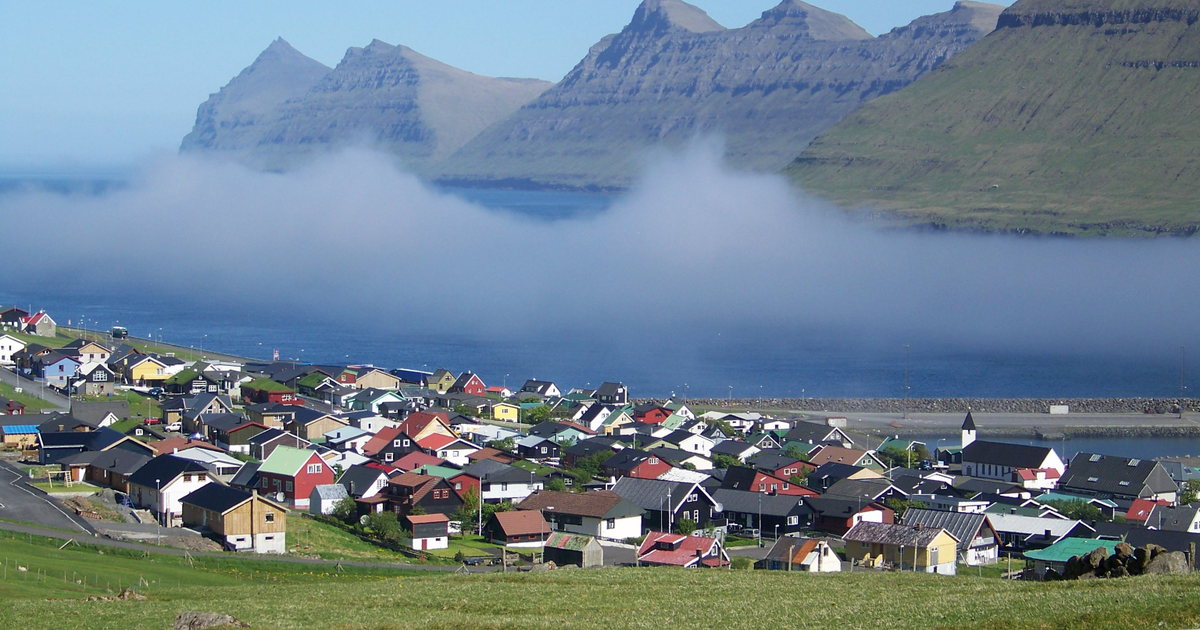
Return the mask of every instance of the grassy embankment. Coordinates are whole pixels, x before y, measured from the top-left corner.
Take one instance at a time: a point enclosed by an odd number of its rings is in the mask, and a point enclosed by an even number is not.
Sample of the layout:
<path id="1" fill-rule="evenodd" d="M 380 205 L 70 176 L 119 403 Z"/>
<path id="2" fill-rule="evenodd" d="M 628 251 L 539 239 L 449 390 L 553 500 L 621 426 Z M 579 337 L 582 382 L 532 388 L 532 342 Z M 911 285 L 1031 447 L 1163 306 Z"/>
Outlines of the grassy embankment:
<path id="1" fill-rule="evenodd" d="M 57 409 L 57 406 L 47 402 L 35 396 L 30 395 L 25 387 L 23 392 L 18 393 L 14 387 L 5 383 L 0 383 L 0 396 L 13 400 L 26 405 L 26 413 L 31 414 L 36 414 L 49 409 Z M 31 424 L 37 424 L 37 422 L 31 421 Z"/>
<path id="2" fill-rule="evenodd" d="M 6 559 L 0 586 L 0 628 L 165 629 L 180 611 L 193 610 L 229 613 L 257 628 L 617 628 L 966 628 L 1185 628 L 1200 624 L 1200 577 L 1149 577 L 1048 584 L 1011 582 L 966 576 L 952 578 L 915 574 L 848 573 L 832 575 L 654 569 L 626 569 L 519 574 L 459 575 L 345 567 L 344 574 L 331 567 L 258 561 L 244 556 L 217 559 L 197 558 L 193 568 L 185 558 L 121 552 L 82 547 L 57 550 L 58 542 L 0 534 L 0 554 Z M 85 596 L 107 594 L 135 582 L 149 601 L 85 602 Z"/>
<path id="3" fill-rule="evenodd" d="M 352 533 L 292 512 L 288 519 L 288 545 L 291 552 L 303 555 L 317 556 L 323 559 L 339 559 L 406 563 L 417 562 L 414 557 L 390 550 L 361 539 Z M 487 552 L 499 548 L 485 542 L 478 536 L 472 535 L 465 538 L 452 537 L 449 548 L 423 552 L 428 563 L 435 564 L 454 564 L 455 553 L 461 552 L 465 557 L 492 555 Z"/>

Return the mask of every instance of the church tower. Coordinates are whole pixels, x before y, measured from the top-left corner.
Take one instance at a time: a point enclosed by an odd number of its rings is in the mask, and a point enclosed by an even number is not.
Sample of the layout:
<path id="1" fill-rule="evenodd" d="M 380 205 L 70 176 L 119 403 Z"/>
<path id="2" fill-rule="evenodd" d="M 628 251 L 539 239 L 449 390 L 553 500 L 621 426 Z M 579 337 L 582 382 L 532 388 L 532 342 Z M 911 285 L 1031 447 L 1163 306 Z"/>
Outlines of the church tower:
<path id="1" fill-rule="evenodd" d="M 970 444 L 974 442 L 976 438 L 976 427 L 970 410 L 969 409 L 962 427 L 961 447 L 965 449 Z"/>

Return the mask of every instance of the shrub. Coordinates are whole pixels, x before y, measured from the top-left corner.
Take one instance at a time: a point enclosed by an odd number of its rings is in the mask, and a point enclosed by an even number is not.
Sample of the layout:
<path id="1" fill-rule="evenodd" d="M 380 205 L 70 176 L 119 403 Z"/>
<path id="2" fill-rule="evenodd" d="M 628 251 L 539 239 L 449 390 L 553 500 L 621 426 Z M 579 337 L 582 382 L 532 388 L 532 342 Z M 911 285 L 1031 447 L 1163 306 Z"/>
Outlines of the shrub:
<path id="1" fill-rule="evenodd" d="M 735 570 L 753 570 L 754 566 L 754 560 L 750 557 L 739 556 L 732 558 L 732 568 Z"/>

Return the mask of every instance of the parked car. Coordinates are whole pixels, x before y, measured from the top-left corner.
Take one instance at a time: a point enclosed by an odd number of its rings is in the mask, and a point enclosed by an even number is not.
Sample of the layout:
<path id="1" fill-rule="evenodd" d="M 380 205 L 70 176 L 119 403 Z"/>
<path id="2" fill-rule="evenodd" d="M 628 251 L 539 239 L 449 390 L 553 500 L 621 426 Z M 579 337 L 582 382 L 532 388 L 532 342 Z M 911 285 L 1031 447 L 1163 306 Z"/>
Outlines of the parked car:
<path id="1" fill-rule="evenodd" d="M 468 566 L 483 566 L 488 560 L 488 558 L 481 556 L 476 556 L 474 557 L 468 557 L 463 560 L 464 564 Z"/>
<path id="2" fill-rule="evenodd" d="M 164 430 L 171 432 L 179 432 L 182 430 L 182 426 L 181 422 L 174 422 L 164 425 Z"/>

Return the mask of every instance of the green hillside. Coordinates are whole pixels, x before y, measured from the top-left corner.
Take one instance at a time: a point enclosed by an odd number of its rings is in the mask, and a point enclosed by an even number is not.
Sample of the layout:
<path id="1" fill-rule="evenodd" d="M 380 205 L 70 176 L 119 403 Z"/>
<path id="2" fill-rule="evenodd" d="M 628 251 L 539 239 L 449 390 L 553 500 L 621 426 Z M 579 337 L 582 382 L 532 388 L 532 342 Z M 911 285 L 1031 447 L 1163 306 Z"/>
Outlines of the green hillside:
<path id="1" fill-rule="evenodd" d="M 818 575 L 760 571 L 626 569 L 473 575 L 357 569 L 262 561 L 243 555 L 226 559 L 196 558 L 193 567 L 185 558 L 120 552 L 83 547 L 56 548 L 61 543 L 6 533 L 0 536 L 0 549 L 5 565 L 0 582 L 0 627 L 33 630 L 65 628 L 131 630 L 168 628 L 179 611 L 230 613 L 255 629 L 292 628 L 382 629 L 387 628 L 723 628 L 982 628 L 1006 630 L 1028 628 L 1189 628 L 1200 623 L 1200 576 L 1149 577 L 1052 583 L 1020 583 L 984 577 L 869 572 Z M 108 597 L 133 580 L 147 601 L 84 601 L 87 596 Z"/>
<path id="2" fill-rule="evenodd" d="M 1108 235 L 1193 233 L 1200 224 L 1200 22 L 1200 0 L 1020 0 L 1001 15 L 998 30 L 905 89 L 864 106 L 814 141 L 785 172 L 801 187 L 850 208 L 893 211 L 905 221 L 962 229 Z"/>

